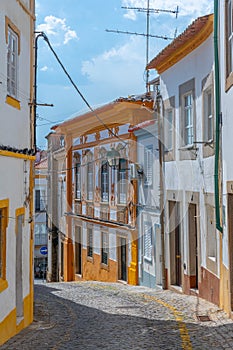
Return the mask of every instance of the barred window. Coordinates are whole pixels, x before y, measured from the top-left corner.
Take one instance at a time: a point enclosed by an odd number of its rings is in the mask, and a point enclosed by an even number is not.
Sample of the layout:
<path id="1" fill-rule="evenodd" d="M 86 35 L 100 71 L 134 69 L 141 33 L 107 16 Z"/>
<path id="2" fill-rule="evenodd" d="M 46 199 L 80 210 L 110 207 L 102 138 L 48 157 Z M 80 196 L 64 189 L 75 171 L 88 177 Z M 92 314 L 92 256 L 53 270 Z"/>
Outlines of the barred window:
<path id="1" fill-rule="evenodd" d="M 108 236 L 106 232 L 102 232 L 102 237 L 101 241 L 102 239 L 101 254 L 101 263 L 107 265 L 108 265 L 108 253 L 109 249 L 108 244 Z"/>
<path id="2" fill-rule="evenodd" d="M 87 256 L 92 258 L 93 256 L 93 232 L 92 228 L 88 228 L 87 233 Z"/>

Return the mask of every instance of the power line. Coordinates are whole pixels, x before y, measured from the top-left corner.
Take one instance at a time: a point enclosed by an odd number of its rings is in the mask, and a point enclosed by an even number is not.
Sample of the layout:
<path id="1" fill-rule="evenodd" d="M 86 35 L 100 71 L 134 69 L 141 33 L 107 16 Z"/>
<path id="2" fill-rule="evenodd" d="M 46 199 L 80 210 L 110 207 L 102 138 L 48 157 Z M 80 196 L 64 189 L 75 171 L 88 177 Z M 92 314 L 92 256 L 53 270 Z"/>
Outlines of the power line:
<path id="1" fill-rule="evenodd" d="M 45 40 L 56 59 L 73 86 L 80 96 L 87 106 L 98 120 L 112 135 L 120 140 L 126 145 L 128 144 L 122 139 L 107 126 L 97 114 L 91 106 L 87 100 L 81 92 L 77 86 L 61 61 L 53 48 L 48 38 L 44 32 L 40 32 L 39 35 L 43 37 L 44 41 Z M 34 103 L 36 102 L 35 100 Z"/>
<path id="2" fill-rule="evenodd" d="M 120 7 L 123 9 L 132 10 L 136 10 L 139 12 L 146 12 L 147 16 L 146 23 L 146 30 L 147 28 L 146 34 L 142 33 L 133 32 L 116 30 L 112 30 L 106 29 L 107 32 L 113 32 L 123 34 L 137 35 L 146 37 L 146 66 L 148 65 L 149 61 L 149 38 L 152 37 L 167 40 L 172 40 L 175 38 L 171 38 L 166 36 L 154 35 L 150 34 L 150 14 L 153 13 L 158 13 L 162 12 L 167 13 L 171 13 L 176 15 L 176 19 L 178 17 L 179 9 L 178 5 L 176 9 L 177 10 L 156 9 L 150 8 L 150 0 L 147 0 L 147 8 L 141 7 Z M 147 70 L 146 73 L 146 91 L 149 92 L 149 70 Z"/>

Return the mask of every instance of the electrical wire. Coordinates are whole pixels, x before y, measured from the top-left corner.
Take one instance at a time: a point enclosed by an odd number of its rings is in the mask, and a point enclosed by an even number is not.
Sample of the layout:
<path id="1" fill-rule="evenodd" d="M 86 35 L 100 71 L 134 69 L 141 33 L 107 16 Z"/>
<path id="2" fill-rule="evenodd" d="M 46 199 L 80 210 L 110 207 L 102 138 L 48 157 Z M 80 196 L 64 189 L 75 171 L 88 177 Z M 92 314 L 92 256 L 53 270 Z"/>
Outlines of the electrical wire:
<path id="1" fill-rule="evenodd" d="M 68 78 L 71 83 L 82 99 L 87 106 L 94 115 L 98 120 L 114 137 L 118 138 L 122 142 L 127 145 L 127 143 L 122 139 L 107 126 L 97 114 L 93 108 L 91 106 L 87 100 L 81 92 L 75 83 L 70 75 L 67 71 L 65 67 L 59 58 L 57 54 L 53 48 L 48 38 L 44 32 L 42 32 L 42 36 L 44 40 L 45 40 L 53 54 L 63 70 L 65 74 Z"/>

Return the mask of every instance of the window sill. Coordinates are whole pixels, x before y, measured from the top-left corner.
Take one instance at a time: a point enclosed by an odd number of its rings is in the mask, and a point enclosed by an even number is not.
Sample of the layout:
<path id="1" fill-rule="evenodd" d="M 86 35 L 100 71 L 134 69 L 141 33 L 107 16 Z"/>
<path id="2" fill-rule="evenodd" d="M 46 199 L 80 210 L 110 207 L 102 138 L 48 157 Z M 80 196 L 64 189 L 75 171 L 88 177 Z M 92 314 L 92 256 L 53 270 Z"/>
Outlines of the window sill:
<path id="1" fill-rule="evenodd" d="M 144 262 L 148 263 L 152 265 L 152 259 L 147 257 L 144 257 Z"/>
<path id="2" fill-rule="evenodd" d="M 94 261 L 93 257 L 87 256 L 87 261 L 91 263 L 94 263 Z"/>
<path id="3" fill-rule="evenodd" d="M 196 150 L 197 149 L 195 145 L 196 144 L 189 144 L 191 145 L 187 145 L 180 147 L 180 149 L 178 150 L 183 151 L 187 151 Z"/>
<path id="4" fill-rule="evenodd" d="M 8 288 L 8 284 L 7 280 L 0 279 L 0 293 L 4 291 L 4 290 Z"/>
<path id="5" fill-rule="evenodd" d="M 208 256 L 208 259 L 215 263 L 216 263 L 216 257 L 212 256 Z"/>
<path id="6" fill-rule="evenodd" d="M 100 264 L 101 269 L 103 269 L 109 271 L 109 266 L 103 263 Z"/>
<path id="7" fill-rule="evenodd" d="M 19 110 L 21 109 L 20 102 L 18 100 L 11 96 L 7 95 L 6 99 L 6 103 L 11 106 Z"/>

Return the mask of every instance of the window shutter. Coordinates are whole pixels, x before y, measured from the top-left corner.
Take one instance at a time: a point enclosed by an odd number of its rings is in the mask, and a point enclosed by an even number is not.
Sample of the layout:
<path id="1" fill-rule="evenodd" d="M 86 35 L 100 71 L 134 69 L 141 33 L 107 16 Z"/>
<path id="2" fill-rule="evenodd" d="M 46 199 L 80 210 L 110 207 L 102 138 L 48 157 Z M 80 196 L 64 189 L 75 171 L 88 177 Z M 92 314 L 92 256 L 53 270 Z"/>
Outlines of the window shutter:
<path id="1" fill-rule="evenodd" d="M 146 175 L 145 181 L 145 185 L 150 186 L 152 186 L 153 166 L 153 147 L 151 146 L 149 146 L 145 148 L 144 153 L 144 163 L 145 177 Z"/>
<path id="2" fill-rule="evenodd" d="M 144 223 L 144 257 L 147 259 L 151 260 L 152 258 L 152 227 L 150 223 Z"/>

